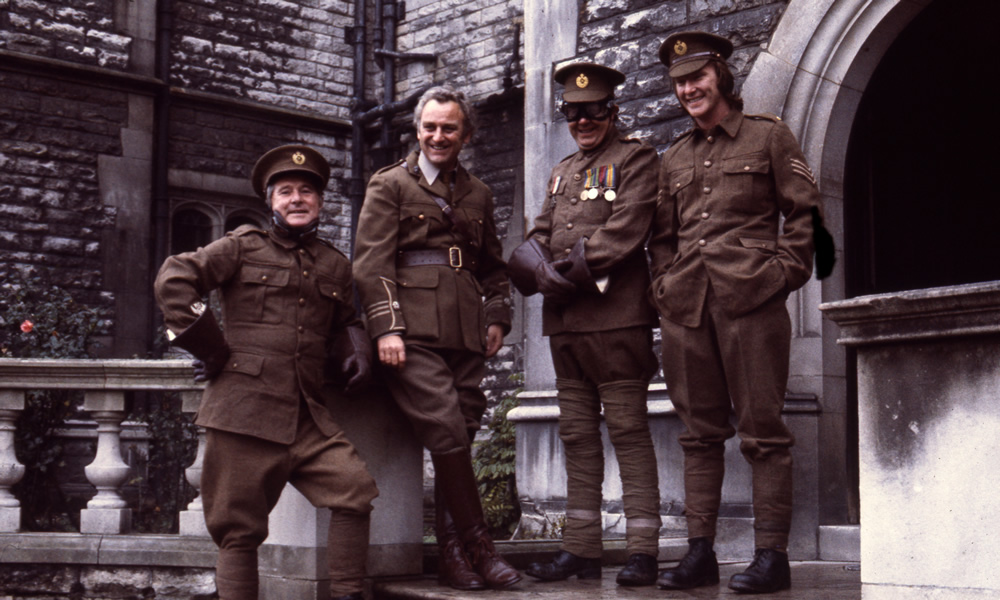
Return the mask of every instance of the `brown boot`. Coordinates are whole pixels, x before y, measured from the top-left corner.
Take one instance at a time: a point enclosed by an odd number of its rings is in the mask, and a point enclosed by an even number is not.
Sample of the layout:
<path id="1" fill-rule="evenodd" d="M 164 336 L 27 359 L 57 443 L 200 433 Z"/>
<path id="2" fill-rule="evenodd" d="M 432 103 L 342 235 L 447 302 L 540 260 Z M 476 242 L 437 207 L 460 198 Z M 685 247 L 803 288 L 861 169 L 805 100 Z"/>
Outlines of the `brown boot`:
<path id="1" fill-rule="evenodd" d="M 459 538 L 458 532 L 447 508 L 445 499 L 441 487 L 439 474 L 435 473 L 435 510 L 436 514 L 435 527 L 439 549 L 438 582 L 458 590 L 481 590 L 486 588 L 486 584 L 482 577 L 475 571 L 469 559 Z"/>
<path id="2" fill-rule="evenodd" d="M 436 488 L 440 489 L 446 501 L 447 507 L 459 532 L 472 566 L 483 579 L 487 587 L 495 589 L 506 588 L 520 581 L 521 575 L 497 553 L 487 529 L 478 492 L 470 454 L 468 448 L 441 454 L 431 454 L 437 476 Z"/>

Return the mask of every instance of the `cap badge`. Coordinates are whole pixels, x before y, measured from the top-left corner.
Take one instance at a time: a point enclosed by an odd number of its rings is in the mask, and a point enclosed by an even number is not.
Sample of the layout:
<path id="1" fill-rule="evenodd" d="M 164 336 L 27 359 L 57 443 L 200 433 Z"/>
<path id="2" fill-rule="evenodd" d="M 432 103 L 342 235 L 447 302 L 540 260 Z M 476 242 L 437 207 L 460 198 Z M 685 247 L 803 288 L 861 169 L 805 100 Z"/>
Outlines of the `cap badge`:
<path id="1" fill-rule="evenodd" d="M 589 84 L 589 79 L 584 73 L 580 73 L 576 79 L 576 83 L 578 87 L 582 89 L 587 87 Z"/>
<path id="2" fill-rule="evenodd" d="M 306 159 L 303 153 L 299 152 L 295 152 L 292 156 L 292 160 L 294 164 L 299 165 L 304 164 Z"/>
<path id="3" fill-rule="evenodd" d="M 688 50 L 687 44 L 683 40 L 678 40 L 675 44 L 673 49 L 676 55 L 682 56 L 686 54 Z"/>

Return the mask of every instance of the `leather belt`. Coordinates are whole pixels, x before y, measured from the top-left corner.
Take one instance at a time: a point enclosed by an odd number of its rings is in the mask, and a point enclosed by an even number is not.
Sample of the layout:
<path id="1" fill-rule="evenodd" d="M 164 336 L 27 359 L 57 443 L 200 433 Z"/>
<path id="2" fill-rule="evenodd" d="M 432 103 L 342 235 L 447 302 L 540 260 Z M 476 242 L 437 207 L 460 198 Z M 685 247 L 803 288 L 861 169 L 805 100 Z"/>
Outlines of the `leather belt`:
<path id="1" fill-rule="evenodd" d="M 398 267 L 405 267 L 431 265 L 446 266 L 454 268 L 461 268 L 472 269 L 472 265 L 466 263 L 463 259 L 463 253 L 460 247 L 453 246 L 447 249 L 437 249 L 402 251 L 398 253 L 396 262 Z"/>

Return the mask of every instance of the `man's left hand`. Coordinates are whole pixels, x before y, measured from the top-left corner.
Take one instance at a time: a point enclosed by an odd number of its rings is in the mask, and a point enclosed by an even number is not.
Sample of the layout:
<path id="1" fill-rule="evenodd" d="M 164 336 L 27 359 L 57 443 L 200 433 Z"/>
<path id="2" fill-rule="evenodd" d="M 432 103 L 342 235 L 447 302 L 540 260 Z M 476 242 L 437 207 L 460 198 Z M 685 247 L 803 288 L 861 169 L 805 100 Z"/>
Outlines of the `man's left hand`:
<path id="1" fill-rule="evenodd" d="M 490 358 L 497 354 L 503 345 L 503 327 L 498 324 L 490 324 L 487 329 L 486 358 Z"/>

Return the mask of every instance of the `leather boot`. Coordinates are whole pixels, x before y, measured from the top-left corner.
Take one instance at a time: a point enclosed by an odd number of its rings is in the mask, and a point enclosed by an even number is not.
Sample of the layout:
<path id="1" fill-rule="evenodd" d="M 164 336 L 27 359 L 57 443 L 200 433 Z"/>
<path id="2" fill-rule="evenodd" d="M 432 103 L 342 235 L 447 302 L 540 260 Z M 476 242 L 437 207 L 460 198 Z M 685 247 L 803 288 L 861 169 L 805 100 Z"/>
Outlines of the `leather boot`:
<path id="1" fill-rule="evenodd" d="M 583 558 L 566 551 L 562 550 L 551 561 L 546 563 L 538 562 L 533 563 L 525 570 L 528 575 L 544 581 L 561 581 L 575 575 L 579 579 L 600 579 L 601 575 L 601 558 Z"/>
<path id="2" fill-rule="evenodd" d="M 435 524 L 436 535 L 439 548 L 438 579 L 439 583 L 460 590 L 481 590 L 486 588 L 486 584 L 482 577 L 474 570 L 460 540 L 458 532 L 448 510 L 442 489 L 441 476 L 435 472 L 435 511 L 436 515 Z"/>
<path id="3" fill-rule="evenodd" d="M 712 539 L 701 537 L 689 539 L 689 550 L 677 567 L 662 571 L 656 581 L 657 586 L 661 589 L 689 589 L 702 586 L 717 584 L 719 580 L 719 572 L 718 563 L 712 545 Z"/>
<path id="4" fill-rule="evenodd" d="M 649 554 L 635 553 L 630 556 L 625 566 L 618 574 L 616 579 L 617 585 L 628 586 L 644 586 L 653 585 L 657 579 L 657 559 Z"/>
<path id="5" fill-rule="evenodd" d="M 457 528 L 469 559 L 476 572 L 481 575 L 487 586 L 494 589 L 506 588 L 520 581 L 521 575 L 497 553 L 485 522 L 469 450 L 462 449 L 457 451 L 432 455 L 435 472 L 441 476 L 438 482 L 445 498 L 447 507 Z"/>
<path id="6" fill-rule="evenodd" d="M 742 593 L 770 593 L 791 588 L 789 560 L 786 553 L 768 548 L 760 548 L 756 550 L 754 560 L 744 572 L 733 575 L 730 580 L 729 588 Z"/>

